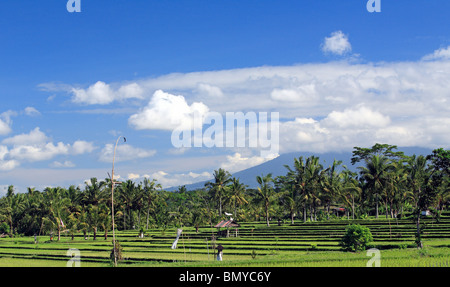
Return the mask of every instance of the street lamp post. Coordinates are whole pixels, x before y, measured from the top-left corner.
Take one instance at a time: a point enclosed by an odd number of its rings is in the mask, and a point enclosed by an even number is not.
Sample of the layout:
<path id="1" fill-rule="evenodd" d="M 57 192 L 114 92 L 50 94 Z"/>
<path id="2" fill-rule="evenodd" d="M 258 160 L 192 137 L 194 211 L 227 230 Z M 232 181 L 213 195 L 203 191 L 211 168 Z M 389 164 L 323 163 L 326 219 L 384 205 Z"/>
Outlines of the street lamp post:
<path id="1" fill-rule="evenodd" d="M 114 213 L 114 188 L 115 184 L 114 177 L 114 166 L 116 150 L 117 146 L 119 142 L 120 138 L 123 138 L 124 142 L 126 142 L 126 138 L 122 136 L 119 136 L 116 142 L 113 155 L 112 169 L 111 180 L 111 195 L 112 215 L 112 220 L 113 238 L 113 242 L 114 262 L 114 266 L 117 266 L 116 244 L 115 236 L 115 232 Z"/>

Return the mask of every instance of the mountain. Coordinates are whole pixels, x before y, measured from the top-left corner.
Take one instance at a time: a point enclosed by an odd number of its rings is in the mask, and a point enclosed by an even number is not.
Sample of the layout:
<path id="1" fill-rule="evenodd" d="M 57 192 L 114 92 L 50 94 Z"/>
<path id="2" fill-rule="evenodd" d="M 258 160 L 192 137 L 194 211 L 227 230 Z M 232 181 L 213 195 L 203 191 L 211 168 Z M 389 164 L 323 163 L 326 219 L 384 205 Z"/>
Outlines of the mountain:
<path id="1" fill-rule="evenodd" d="M 292 152 L 290 153 L 283 154 L 276 158 L 259 165 L 237 172 L 233 173 L 232 176 L 240 179 L 240 182 L 246 184 L 250 188 L 256 188 L 258 185 L 256 181 L 256 176 L 271 173 L 273 177 L 282 175 L 286 175 L 287 171 L 285 164 L 293 168 L 294 158 L 299 158 L 301 155 L 304 158 L 314 155 L 318 157 L 321 164 L 326 168 L 332 164 L 334 160 L 342 160 L 342 164 L 356 173 L 358 164 L 352 166 L 351 162 L 352 152 L 332 152 L 324 153 L 302 152 Z M 416 147 L 406 147 L 402 148 L 400 147 L 395 151 L 402 151 L 404 154 L 409 156 L 414 154 L 419 155 L 428 155 L 432 153 L 432 149 Z M 203 188 L 207 181 L 204 181 L 186 185 L 186 190 L 193 190 Z M 174 191 L 178 189 L 178 186 L 165 189 L 169 191 Z"/>

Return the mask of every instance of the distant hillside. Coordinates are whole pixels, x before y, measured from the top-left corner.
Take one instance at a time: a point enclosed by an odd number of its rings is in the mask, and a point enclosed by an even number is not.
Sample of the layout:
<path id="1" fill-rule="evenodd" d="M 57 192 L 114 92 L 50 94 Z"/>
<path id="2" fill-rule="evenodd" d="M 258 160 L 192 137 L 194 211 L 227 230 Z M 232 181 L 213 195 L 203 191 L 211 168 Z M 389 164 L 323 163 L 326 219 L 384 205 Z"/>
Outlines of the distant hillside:
<path id="1" fill-rule="evenodd" d="M 286 175 L 287 171 L 285 164 L 293 168 L 294 159 L 302 156 L 306 158 L 312 155 L 319 156 L 320 162 L 325 168 L 329 166 L 333 163 L 334 159 L 338 160 L 342 160 L 342 165 L 348 166 L 346 167 L 355 172 L 358 165 L 352 165 L 351 162 L 352 152 L 334 152 L 324 153 L 302 152 L 293 152 L 291 153 L 283 154 L 276 158 L 259 165 L 234 173 L 231 175 L 237 178 L 243 183 L 249 186 L 249 188 L 256 188 L 258 185 L 256 181 L 256 176 L 271 173 L 273 177 L 282 175 Z M 413 147 L 400 148 L 396 151 L 401 151 L 405 153 L 405 155 L 427 155 L 432 153 L 432 149 Z M 186 185 L 187 190 L 193 190 L 203 188 L 206 181 L 204 181 Z M 165 189 L 169 191 L 174 191 L 178 189 L 178 186 Z"/>

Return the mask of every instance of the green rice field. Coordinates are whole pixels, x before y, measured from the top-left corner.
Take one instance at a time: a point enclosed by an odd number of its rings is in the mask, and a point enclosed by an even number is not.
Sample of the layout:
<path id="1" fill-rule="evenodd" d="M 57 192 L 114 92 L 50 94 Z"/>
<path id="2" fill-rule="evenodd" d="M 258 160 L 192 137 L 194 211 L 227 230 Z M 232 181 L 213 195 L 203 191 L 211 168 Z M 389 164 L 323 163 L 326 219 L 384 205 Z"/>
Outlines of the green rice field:
<path id="1" fill-rule="evenodd" d="M 164 230 L 158 229 L 146 230 L 144 238 L 139 238 L 137 230 L 115 232 L 116 236 L 122 247 L 123 260 L 118 266 L 149 267 L 306 267 L 365 267 L 371 258 L 365 251 L 356 253 L 342 251 L 339 245 L 347 224 L 356 223 L 369 227 L 375 240 L 371 247 L 380 249 L 380 266 L 385 267 L 448 267 L 450 263 L 450 216 L 443 215 L 439 223 L 434 222 L 430 219 L 425 220 L 427 225 L 423 235 L 425 249 L 419 250 L 414 245 L 415 226 L 411 220 L 382 219 L 358 220 L 339 220 L 305 223 L 296 221 L 293 225 L 286 223 L 279 226 L 276 222 L 272 222 L 270 227 L 265 226 L 265 222 L 249 222 L 241 223 L 238 237 L 219 237 L 212 241 L 212 235 L 216 235 L 217 229 L 209 227 L 200 228 L 198 233 L 192 228 L 184 228 L 176 249 L 170 249 L 176 236 L 176 228 Z M 70 235 L 62 234 L 60 242 L 55 238 L 51 241 L 49 235 L 39 236 L 37 245 L 32 237 L 0 238 L 0 267 L 26 266 L 31 267 L 64 267 L 75 261 L 68 252 L 71 248 L 79 251 L 79 262 L 81 267 L 105 267 L 112 266 L 110 255 L 112 248 L 112 233 L 109 232 L 107 241 L 101 232 L 94 241 L 91 233 L 86 240 L 82 234 L 77 234 L 73 241 Z M 216 261 L 212 246 L 220 244 L 224 247 L 223 262 Z"/>

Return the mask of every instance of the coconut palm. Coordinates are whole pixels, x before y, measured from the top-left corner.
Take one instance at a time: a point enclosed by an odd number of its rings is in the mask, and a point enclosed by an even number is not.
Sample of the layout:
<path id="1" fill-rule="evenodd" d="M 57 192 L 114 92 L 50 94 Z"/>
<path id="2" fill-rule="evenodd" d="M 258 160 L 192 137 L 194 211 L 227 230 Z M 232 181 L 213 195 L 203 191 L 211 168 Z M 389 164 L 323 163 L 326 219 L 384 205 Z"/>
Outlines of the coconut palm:
<path id="1" fill-rule="evenodd" d="M 329 219 L 329 210 L 333 200 L 339 196 L 341 192 L 342 188 L 342 183 L 341 179 L 342 177 L 342 173 L 337 172 L 337 168 L 342 164 L 342 161 L 338 161 L 334 160 L 332 165 L 322 172 L 323 176 L 322 187 L 323 185 L 321 200 L 326 206 L 327 219 Z"/>
<path id="2" fill-rule="evenodd" d="M 105 191 L 108 189 L 102 188 L 106 185 L 106 181 L 98 181 L 97 178 L 93 177 L 88 181 L 86 181 L 85 189 L 83 193 L 82 201 L 85 206 L 88 206 L 89 204 L 96 205 L 100 204 L 101 202 L 105 201 L 105 200 L 107 196 L 107 192 Z"/>
<path id="3" fill-rule="evenodd" d="M 3 212 L 3 216 L 10 225 L 10 236 L 12 237 L 14 234 L 14 227 L 17 215 L 21 213 L 24 208 L 24 198 L 23 194 L 14 194 L 14 186 L 10 185 L 8 188 L 6 196 L 3 200 L 2 206 Z"/>
<path id="4" fill-rule="evenodd" d="M 69 212 L 68 208 L 70 204 L 70 200 L 66 197 L 65 190 L 59 187 L 53 188 L 49 187 L 45 189 L 46 194 L 45 198 L 49 209 L 49 213 L 46 218 L 49 223 L 50 223 L 52 227 L 57 227 L 58 241 L 60 240 L 61 230 L 65 227 L 64 222 Z"/>
<path id="5" fill-rule="evenodd" d="M 342 172 L 343 187 L 340 195 L 344 202 L 346 206 L 350 207 L 352 211 L 352 219 L 355 219 L 355 203 L 360 197 L 363 191 L 363 183 L 355 177 L 356 174 L 347 169 Z"/>
<path id="6" fill-rule="evenodd" d="M 248 202 L 246 198 L 245 197 L 245 193 L 247 185 L 244 184 L 240 182 L 237 178 L 233 177 L 231 185 L 229 187 L 230 195 L 227 199 L 227 201 L 233 204 L 234 213 L 234 217 L 236 218 L 238 217 L 237 212 L 237 206 L 240 206 L 244 204 L 248 204 Z"/>
<path id="7" fill-rule="evenodd" d="M 146 229 L 148 229 L 149 227 L 150 210 L 154 210 L 156 201 L 158 196 L 157 189 L 161 189 L 162 188 L 161 184 L 157 183 L 158 182 L 154 179 L 150 181 L 148 178 L 144 178 L 142 187 L 143 189 L 143 198 L 145 199 L 147 208 L 146 225 Z"/>
<path id="8" fill-rule="evenodd" d="M 225 197 L 226 188 L 227 184 L 231 182 L 231 174 L 227 171 L 223 170 L 225 169 L 220 168 L 219 170 L 215 170 L 213 174 L 214 178 L 214 182 L 207 182 L 205 185 L 216 200 L 218 200 L 219 204 L 219 216 L 222 216 L 223 203 L 224 195 Z"/>
<path id="9" fill-rule="evenodd" d="M 310 211 L 310 217 L 311 221 L 316 220 L 316 207 L 321 203 L 320 198 L 320 192 L 322 188 L 324 179 L 323 174 L 323 166 L 319 162 L 319 157 L 312 156 L 306 159 L 304 173 L 304 186 L 302 191 L 305 202 L 309 205 Z"/>
<path id="10" fill-rule="evenodd" d="M 265 212 L 266 222 L 267 226 L 271 226 L 270 225 L 269 221 L 270 217 L 269 211 L 271 210 L 271 206 L 275 198 L 279 197 L 282 194 L 276 193 L 273 187 L 273 180 L 272 175 L 270 172 L 269 174 L 256 177 L 257 181 L 259 185 L 255 194 L 255 198 L 256 202 L 261 204 L 263 207 Z"/>
<path id="11" fill-rule="evenodd" d="M 375 198 L 376 208 L 376 217 L 378 220 L 379 214 L 379 202 L 381 194 L 386 187 L 387 183 L 387 177 L 392 168 L 392 166 L 388 158 L 382 155 L 374 155 L 365 160 L 366 167 L 358 167 L 360 170 L 360 174 L 362 178 L 367 184 L 366 186 L 370 193 L 373 198 Z"/>

